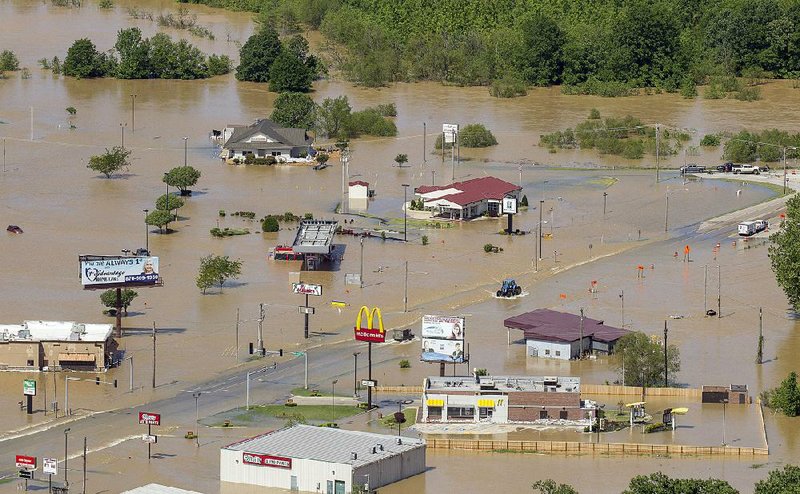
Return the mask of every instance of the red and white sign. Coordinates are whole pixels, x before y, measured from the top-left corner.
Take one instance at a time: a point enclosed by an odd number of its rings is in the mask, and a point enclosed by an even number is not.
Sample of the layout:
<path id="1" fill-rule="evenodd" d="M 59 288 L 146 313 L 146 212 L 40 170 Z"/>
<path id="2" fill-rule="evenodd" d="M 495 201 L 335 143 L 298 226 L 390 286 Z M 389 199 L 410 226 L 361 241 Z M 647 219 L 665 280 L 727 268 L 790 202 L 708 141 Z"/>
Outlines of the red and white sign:
<path id="1" fill-rule="evenodd" d="M 355 335 L 355 339 L 359 341 L 371 342 L 378 343 L 385 343 L 385 332 L 378 329 L 370 329 L 355 327 L 354 329 Z"/>
<path id="2" fill-rule="evenodd" d="M 293 294 L 300 294 L 318 296 L 322 296 L 322 286 L 317 284 L 297 283 L 293 283 Z"/>
<path id="3" fill-rule="evenodd" d="M 273 467 L 277 468 L 290 469 L 292 468 L 292 459 L 290 458 L 280 457 L 253 453 L 243 452 L 243 463 L 251 465 Z"/>
<path id="4" fill-rule="evenodd" d="M 35 470 L 37 467 L 37 458 L 32 456 L 20 455 L 16 455 L 15 460 L 16 458 L 16 468 L 26 469 L 31 470 Z"/>
<path id="5" fill-rule="evenodd" d="M 139 424 L 152 425 L 160 425 L 160 414 L 147 412 L 139 412 Z"/>

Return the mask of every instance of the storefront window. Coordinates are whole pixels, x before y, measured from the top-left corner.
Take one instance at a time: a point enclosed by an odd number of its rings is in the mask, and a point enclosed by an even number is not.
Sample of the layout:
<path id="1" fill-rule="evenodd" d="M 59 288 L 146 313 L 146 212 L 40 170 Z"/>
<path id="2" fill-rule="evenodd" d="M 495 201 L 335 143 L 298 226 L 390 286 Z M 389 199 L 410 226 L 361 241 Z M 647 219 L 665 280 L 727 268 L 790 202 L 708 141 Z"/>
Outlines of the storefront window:
<path id="1" fill-rule="evenodd" d="M 428 409 L 428 417 L 431 418 L 436 418 L 440 419 L 442 415 L 442 412 L 443 408 L 441 407 L 435 407 L 429 406 Z"/>
<path id="2" fill-rule="evenodd" d="M 466 406 L 464 407 L 448 407 L 447 411 L 448 419 L 474 419 L 474 407 L 470 406 Z"/>

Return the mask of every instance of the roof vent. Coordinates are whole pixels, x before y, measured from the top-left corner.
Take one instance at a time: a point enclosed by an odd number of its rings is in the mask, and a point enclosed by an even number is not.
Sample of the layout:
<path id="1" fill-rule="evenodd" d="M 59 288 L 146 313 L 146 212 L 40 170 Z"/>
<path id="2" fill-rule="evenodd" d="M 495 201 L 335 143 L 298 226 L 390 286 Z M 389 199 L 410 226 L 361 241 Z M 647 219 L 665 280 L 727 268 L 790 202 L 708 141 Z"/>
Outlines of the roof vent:
<path id="1" fill-rule="evenodd" d="M 377 447 L 379 451 L 384 451 L 384 448 L 383 444 L 378 444 Z"/>
<path id="2" fill-rule="evenodd" d="M 376 454 L 377 450 L 376 451 L 376 447 L 372 447 L 372 451 L 371 449 L 372 454 Z"/>
<path id="3" fill-rule="evenodd" d="M 397 439 L 396 437 L 396 444 L 398 445 L 402 445 L 402 439 L 398 437 Z"/>
<path id="4" fill-rule="evenodd" d="M 350 456 L 351 460 L 357 460 L 358 458 L 358 456 L 356 452 L 351 452 Z"/>
<path id="5" fill-rule="evenodd" d="M 18 339 L 30 339 L 31 335 L 31 334 L 30 330 L 26 329 L 20 329 L 17 334 Z"/>

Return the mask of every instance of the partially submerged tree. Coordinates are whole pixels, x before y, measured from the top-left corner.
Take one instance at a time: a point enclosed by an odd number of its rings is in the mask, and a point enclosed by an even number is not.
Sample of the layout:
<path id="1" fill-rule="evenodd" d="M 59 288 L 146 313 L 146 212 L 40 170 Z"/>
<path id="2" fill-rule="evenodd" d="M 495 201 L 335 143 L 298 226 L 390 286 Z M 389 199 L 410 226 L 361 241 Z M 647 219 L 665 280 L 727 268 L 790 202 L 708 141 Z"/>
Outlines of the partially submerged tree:
<path id="1" fill-rule="evenodd" d="M 281 52 L 282 48 L 277 32 L 270 26 L 264 25 L 244 43 L 240 51 L 240 64 L 237 68 L 236 73 L 236 78 L 243 81 L 264 82 L 268 82 L 270 75 L 270 68 L 275 60 Z"/>
<path id="2" fill-rule="evenodd" d="M 622 494 L 728 494 L 738 494 L 739 491 L 735 489 L 726 481 L 717 479 L 687 479 L 671 478 L 660 472 L 656 472 L 650 475 L 639 475 L 632 478 L 627 489 Z"/>
<path id="3" fill-rule="evenodd" d="M 312 129 L 315 125 L 315 118 L 316 105 L 309 95 L 295 92 L 281 92 L 275 100 L 274 109 L 270 117 L 270 119 L 282 126 L 290 128 L 295 128 Z"/>
<path id="4" fill-rule="evenodd" d="M 151 212 L 146 216 L 145 221 L 147 225 L 155 226 L 158 227 L 161 233 L 166 226 L 166 232 L 169 232 L 168 224 L 173 220 L 173 216 L 171 212 L 166 210 L 156 210 Z"/>
<path id="5" fill-rule="evenodd" d="M 568 484 L 557 484 L 553 479 L 547 479 L 545 480 L 539 480 L 532 484 L 532 489 L 539 491 L 542 494 L 578 494 L 578 491 Z"/>
<path id="6" fill-rule="evenodd" d="M 651 340 L 644 332 L 632 332 L 619 339 L 614 349 L 615 361 L 618 373 L 622 374 L 624 366 L 624 381 L 626 385 L 651 387 L 664 385 L 664 352 L 663 345 L 656 341 Z M 678 347 L 669 344 L 667 351 L 667 364 L 669 376 L 674 376 L 680 369 L 680 359 Z"/>
<path id="7" fill-rule="evenodd" d="M 180 208 L 184 206 L 184 201 L 180 197 L 170 194 L 166 194 L 158 197 L 155 205 L 157 210 L 166 211 L 170 211 L 175 210 Z"/>
<path id="8" fill-rule="evenodd" d="M 138 295 L 137 291 L 126 288 L 121 290 L 121 302 L 124 316 L 128 316 L 127 309 Z M 108 308 L 116 308 L 116 289 L 110 289 L 103 292 L 100 296 L 101 303 Z"/>
<path id="9" fill-rule="evenodd" d="M 197 287 L 205 294 L 207 289 L 217 284 L 221 290 L 225 282 L 230 279 L 236 279 L 240 276 L 242 263 L 240 260 L 232 260 L 227 256 L 218 256 L 213 254 L 201 258 L 200 266 L 196 282 Z"/>
<path id="10" fill-rule="evenodd" d="M 184 166 L 175 167 L 165 174 L 162 180 L 170 186 L 177 187 L 180 191 L 181 196 L 191 195 L 191 187 L 195 185 L 201 176 L 201 172 L 193 167 L 188 165 Z"/>
<path id="11" fill-rule="evenodd" d="M 777 282 L 786 295 L 789 303 L 795 312 L 800 310 L 800 196 L 794 195 L 786 202 L 786 217 L 779 230 L 770 236 L 771 244 L 768 249 L 768 253 Z"/>
<path id="12" fill-rule="evenodd" d="M 131 166 L 127 158 L 131 155 L 131 151 L 115 145 L 111 150 L 107 148 L 104 154 L 91 156 L 87 168 L 96 172 L 104 174 L 106 178 L 110 178 L 115 173 L 124 168 Z"/>
<path id="13" fill-rule="evenodd" d="M 767 478 L 756 483 L 754 493 L 757 494 L 795 494 L 800 493 L 800 467 L 792 465 L 787 465 L 782 469 L 771 470 Z"/>
<path id="14" fill-rule="evenodd" d="M 764 394 L 765 401 L 767 406 L 788 416 L 793 417 L 800 415 L 800 388 L 798 387 L 797 374 L 793 370 L 781 383 L 778 387 L 767 391 Z"/>
<path id="15" fill-rule="evenodd" d="M 395 157 L 394 161 L 397 163 L 398 167 L 402 167 L 404 164 L 408 162 L 408 155 L 406 154 L 399 154 Z"/>

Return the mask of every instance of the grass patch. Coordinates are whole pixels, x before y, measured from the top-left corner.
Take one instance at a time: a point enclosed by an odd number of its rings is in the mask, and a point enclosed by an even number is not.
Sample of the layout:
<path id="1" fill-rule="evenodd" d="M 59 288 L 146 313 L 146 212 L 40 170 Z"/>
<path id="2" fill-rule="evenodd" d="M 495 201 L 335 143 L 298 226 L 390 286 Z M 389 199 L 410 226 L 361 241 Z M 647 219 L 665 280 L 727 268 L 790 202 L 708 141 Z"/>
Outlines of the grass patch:
<path id="1" fill-rule="evenodd" d="M 401 425 L 401 429 L 405 429 L 412 426 L 416 424 L 417 408 L 415 407 L 413 408 L 407 408 L 403 410 L 406 421 Z M 384 416 L 380 421 L 381 425 L 388 428 L 397 428 L 397 423 L 395 420 L 394 413 L 391 413 Z"/>
<path id="2" fill-rule="evenodd" d="M 329 396 L 331 395 L 324 394 L 317 389 L 311 389 L 313 388 L 306 389 L 302 387 L 297 387 L 299 388 L 294 388 L 290 393 L 295 396 L 310 397 Z"/>
<path id="3" fill-rule="evenodd" d="M 770 190 L 778 197 L 784 196 L 783 189 L 783 185 L 766 182 L 749 181 L 745 179 L 725 178 L 720 178 L 716 180 L 720 180 L 725 181 L 733 183 L 740 183 L 745 182 L 749 184 L 764 187 Z M 787 195 L 793 193 L 792 188 L 787 186 Z M 770 197 L 761 202 L 765 202 L 774 198 L 775 197 Z"/>
<path id="4" fill-rule="evenodd" d="M 330 404 L 323 405 L 299 405 L 292 407 L 287 407 L 284 405 L 263 405 L 251 407 L 251 409 L 233 417 L 231 421 L 233 423 L 239 421 L 253 421 L 263 417 L 273 417 L 283 419 L 301 418 L 306 421 L 314 421 L 333 422 L 339 419 L 352 416 L 363 411 L 356 406 L 338 405 L 334 407 Z"/>
<path id="5" fill-rule="evenodd" d="M 212 236 L 221 238 L 230 236 L 245 235 L 249 234 L 250 232 L 247 228 L 226 228 L 228 227 L 222 229 L 218 228 L 211 228 L 210 232 Z"/>
<path id="6" fill-rule="evenodd" d="M 587 181 L 588 184 L 601 186 L 605 188 L 611 187 L 613 185 L 618 182 L 618 179 L 613 177 L 597 177 Z"/>

